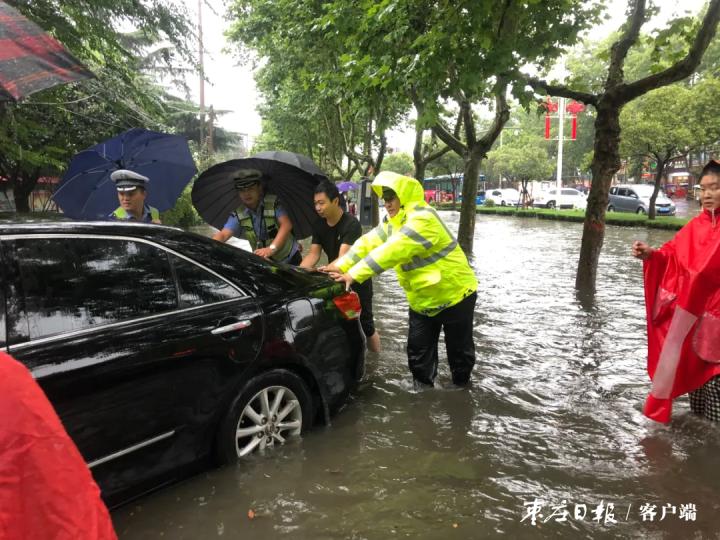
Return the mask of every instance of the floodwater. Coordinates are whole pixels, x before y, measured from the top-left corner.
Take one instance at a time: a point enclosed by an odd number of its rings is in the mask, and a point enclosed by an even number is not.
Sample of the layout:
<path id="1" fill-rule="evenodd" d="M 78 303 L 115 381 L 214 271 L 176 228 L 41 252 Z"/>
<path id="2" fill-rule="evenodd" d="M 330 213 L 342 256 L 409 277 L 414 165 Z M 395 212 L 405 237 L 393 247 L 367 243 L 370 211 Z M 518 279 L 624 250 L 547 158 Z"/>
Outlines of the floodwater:
<path id="1" fill-rule="evenodd" d="M 716 538 L 720 529 L 715 516 L 720 508 L 720 428 L 690 413 L 686 398 L 677 399 L 671 425 L 663 426 L 646 419 L 640 411 L 650 386 L 645 369 L 645 336 L 641 265 L 629 255 L 630 242 L 637 238 L 657 246 L 671 238 L 671 232 L 609 226 L 601 259 L 596 304 L 584 307 L 575 298 L 573 286 L 582 225 L 532 219 L 478 216 L 473 263 L 480 281 L 475 323 L 477 362 L 471 389 L 452 390 L 445 358 L 442 354 L 438 388 L 417 392 L 411 387 L 404 349 L 407 327 L 407 304 L 391 271 L 376 280 L 375 311 L 384 351 L 369 358 L 368 381 L 328 427 L 315 429 L 301 440 L 230 467 L 213 470 L 129 504 L 112 514 L 121 539 L 371 539 L 578 538 Z M 451 227 L 457 228 L 457 214 L 443 213 Z"/>

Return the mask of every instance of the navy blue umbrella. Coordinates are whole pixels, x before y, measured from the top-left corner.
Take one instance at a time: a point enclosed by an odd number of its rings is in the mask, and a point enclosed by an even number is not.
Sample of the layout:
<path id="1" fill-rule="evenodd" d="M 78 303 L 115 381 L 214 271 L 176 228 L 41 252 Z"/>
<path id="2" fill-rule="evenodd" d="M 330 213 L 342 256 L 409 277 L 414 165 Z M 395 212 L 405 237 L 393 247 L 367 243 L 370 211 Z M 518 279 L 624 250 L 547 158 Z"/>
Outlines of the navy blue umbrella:
<path id="1" fill-rule="evenodd" d="M 119 169 L 129 169 L 149 178 L 146 203 L 162 211 L 171 209 L 197 170 L 186 140 L 180 136 L 134 128 L 102 143 L 96 145 L 75 155 L 52 197 L 67 216 L 76 219 L 92 220 L 106 218 L 118 205 L 117 192 L 110 176 L 113 171 Z"/>

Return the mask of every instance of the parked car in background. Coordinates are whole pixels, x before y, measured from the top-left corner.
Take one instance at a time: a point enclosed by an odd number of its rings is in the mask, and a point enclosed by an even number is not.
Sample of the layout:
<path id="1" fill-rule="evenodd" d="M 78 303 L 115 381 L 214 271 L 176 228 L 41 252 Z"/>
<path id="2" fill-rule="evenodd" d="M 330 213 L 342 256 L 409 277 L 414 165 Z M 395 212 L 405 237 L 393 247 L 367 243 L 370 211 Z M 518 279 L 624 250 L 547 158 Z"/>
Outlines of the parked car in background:
<path id="1" fill-rule="evenodd" d="M 0 223 L 0 348 L 26 365 L 49 398 L 111 506 L 183 476 L 186 468 L 214 460 L 224 464 L 284 442 L 287 438 L 299 435 L 340 408 L 364 370 L 365 340 L 358 323 L 359 299 L 323 275 L 269 262 L 245 251 L 179 229 L 147 224 L 54 222 L 21 224 Z"/>
<path id="2" fill-rule="evenodd" d="M 481 205 L 485 202 L 486 198 L 486 192 L 482 190 L 477 193 L 475 201 L 476 206 L 480 206 Z M 462 203 L 462 195 L 458 195 L 458 203 Z"/>
<path id="3" fill-rule="evenodd" d="M 534 195 L 533 204 L 534 207 L 556 208 L 564 209 L 562 208 L 570 209 L 575 208 L 584 210 L 587 206 L 587 199 L 585 194 L 574 188 L 562 188 L 559 200 L 557 194 L 557 189 L 553 188 L 546 191 L 542 191 Z"/>
<path id="4" fill-rule="evenodd" d="M 520 195 L 517 189 L 511 188 L 506 188 L 502 189 L 497 189 L 486 191 L 486 200 L 492 200 L 495 205 L 504 206 L 517 206 L 519 203 Z"/>
<path id="5" fill-rule="evenodd" d="M 655 186 L 644 184 L 628 184 L 610 187 L 607 211 L 612 211 L 631 212 L 641 214 L 645 214 L 649 211 L 650 199 Z M 657 215 L 675 215 L 676 209 L 675 204 L 660 190 L 656 199 L 655 206 Z"/>

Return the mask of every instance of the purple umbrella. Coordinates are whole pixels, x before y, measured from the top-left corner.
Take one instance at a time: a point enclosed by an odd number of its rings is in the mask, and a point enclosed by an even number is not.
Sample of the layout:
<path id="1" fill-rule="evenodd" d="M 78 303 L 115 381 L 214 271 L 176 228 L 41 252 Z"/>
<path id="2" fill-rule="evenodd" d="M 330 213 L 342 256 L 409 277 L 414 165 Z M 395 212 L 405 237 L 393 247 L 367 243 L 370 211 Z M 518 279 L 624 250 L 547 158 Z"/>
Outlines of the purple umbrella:
<path id="1" fill-rule="evenodd" d="M 355 183 L 351 181 L 344 181 L 342 182 L 336 184 L 336 185 L 339 191 L 342 192 L 347 192 L 349 191 L 358 189 L 358 185 Z"/>

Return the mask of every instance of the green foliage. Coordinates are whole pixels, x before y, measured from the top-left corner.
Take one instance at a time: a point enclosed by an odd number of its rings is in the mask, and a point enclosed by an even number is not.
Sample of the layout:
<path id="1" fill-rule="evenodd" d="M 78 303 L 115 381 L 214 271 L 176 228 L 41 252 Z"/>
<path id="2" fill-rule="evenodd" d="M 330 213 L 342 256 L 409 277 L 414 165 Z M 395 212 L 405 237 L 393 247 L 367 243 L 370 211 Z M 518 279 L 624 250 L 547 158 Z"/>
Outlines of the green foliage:
<path id="1" fill-rule="evenodd" d="M 639 98 L 624 108 L 621 115 L 622 136 L 621 143 L 621 152 L 626 156 L 646 156 L 656 161 L 662 161 L 663 166 L 670 160 L 691 150 L 697 150 L 717 142 L 720 138 L 720 111 L 717 106 L 717 99 L 720 94 L 720 81 L 713 78 L 707 78 L 692 87 L 679 84 L 662 87 Z"/>
<path id="2" fill-rule="evenodd" d="M 437 159 L 429 163 L 426 168 L 426 177 L 431 177 L 443 175 L 457 175 L 463 173 L 464 169 L 464 161 L 463 157 L 453 152 L 447 152 Z"/>
<path id="3" fill-rule="evenodd" d="M 362 96 L 349 91 L 357 81 L 350 81 L 345 64 L 354 46 L 339 29 L 343 25 L 332 14 L 332 6 L 308 0 L 288 0 L 278 3 L 270 3 L 263 0 L 236 0 L 230 4 L 230 18 L 234 21 L 227 36 L 248 58 L 250 49 L 264 61 L 255 79 L 265 101 L 260 108 L 264 133 L 259 145 L 301 152 L 313 158 L 327 172 L 347 179 L 359 170 L 365 172 L 370 166 L 379 169 L 386 144 L 384 136 L 385 130 L 398 123 L 407 107 L 407 100 L 389 99 L 384 90 L 384 81 L 393 79 L 384 68 L 368 69 Z"/>
<path id="4" fill-rule="evenodd" d="M 52 34 L 91 69 L 97 78 L 70 85 L 58 86 L 36 94 L 18 104 L 0 104 L 0 175 L 9 179 L 15 195 L 18 210 L 27 210 L 27 197 L 40 175 L 60 175 L 71 157 L 78 151 L 132 127 L 159 129 L 166 127 L 165 92 L 141 69 L 140 44 L 152 39 L 165 39 L 173 45 L 173 53 L 167 52 L 163 61 L 168 65 L 177 60 L 174 51 L 183 59 L 191 56 L 186 42 L 192 35 L 183 7 L 174 0 L 50 0 L 11 0 L 10 4 Z M 145 40 L 132 39 L 122 31 L 131 25 Z"/>
<path id="5" fill-rule="evenodd" d="M 161 214 L 161 220 L 163 224 L 184 228 L 188 228 L 192 226 L 198 225 L 204 222 L 193 206 L 191 198 L 192 182 L 184 190 L 180 197 L 173 208 Z"/>
<path id="6" fill-rule="evenodd" d="M 407 153 L 401 152 L 397 152 L 392 154 L 387 155 L 383 161 L 382 168 L 384 170 L 396 172 L 400 174 L 412 176 L 414 168 L 413 157 Z"/>
<path id="7" fill-rule="evenodd" d="M 543 180 L 552 175 L 554 167 L 551 157 L 548 153 L 547 141 L 536 135 L 526 133 L 511 140 L 491 151 L 488 155 L 488 170 L 496 175 L 515 180 L 525 181 L 532 180 Z"/>

